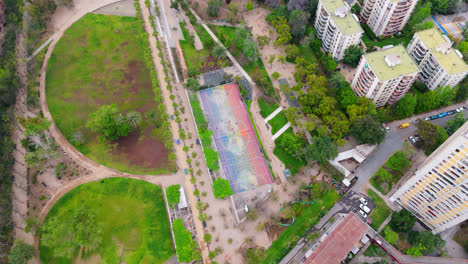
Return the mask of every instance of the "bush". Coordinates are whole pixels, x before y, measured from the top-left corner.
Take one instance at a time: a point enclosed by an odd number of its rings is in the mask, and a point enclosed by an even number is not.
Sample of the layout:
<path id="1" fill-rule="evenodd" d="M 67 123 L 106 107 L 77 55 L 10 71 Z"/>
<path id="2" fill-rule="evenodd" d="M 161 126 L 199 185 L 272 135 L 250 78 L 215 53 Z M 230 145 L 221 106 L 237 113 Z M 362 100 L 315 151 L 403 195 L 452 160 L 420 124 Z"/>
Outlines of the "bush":
<path id="1" fill-rule="evenodd" d="M 254 9 L 254 6 L 252 1 L 250 1 L 245 4 L 245 8 L 249 11 Z"/>
<path id="2" fill-rule="evenodd" d="M 25 264 L 33 257 L 34 253 L 34 247 L 25 243 L 21 241 L 15 245 L 8 255 L 9 263 L 12 264 Z"/>
<path id="3" fill-rule="evenodd" d="M 416 217 L 410 212 L 405 209 L 403 209 L 399 212 L 393 212 L 389 225 L 394 231 L 401 232 L 408 232 L 414 225 L 416 221 Z"/>
<path id="4" fill-rule="evenodd" d="M 222 5 L 222 1 L 220 0 L 211 0 L 208 2 L 207 13 L 208 15 L 212 17 L 217 17 L 218 15 L 219 9 Z"/>

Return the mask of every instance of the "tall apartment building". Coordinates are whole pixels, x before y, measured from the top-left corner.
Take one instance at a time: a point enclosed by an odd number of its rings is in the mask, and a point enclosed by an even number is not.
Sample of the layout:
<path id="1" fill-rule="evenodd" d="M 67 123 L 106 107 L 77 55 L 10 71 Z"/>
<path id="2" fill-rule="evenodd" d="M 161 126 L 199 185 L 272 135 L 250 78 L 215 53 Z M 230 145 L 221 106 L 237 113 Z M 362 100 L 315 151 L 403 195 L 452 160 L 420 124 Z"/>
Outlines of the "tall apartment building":
<path id="1" fill-rule="evenodd" d="M 365 0 L 361 12 L 361 19 L 368 24 L 376 36 L 389 36 L 401 31 L 408 21 L 418 1 L 419 0 Z"/>
<path id="2" fill-rule="evenodd" d="M 411 178 L 394 193 L 390 199 L 400 204 L 414 214 L 418 219 L 424 223 L 436 233 L 438 233 L 459 223 L 468 219 L 468 123 L 466 123 L 460 128 L 426 159 Z"/>
<path id="3" fill-rule="evenodd" d="M 468 65 L 464 62 L 462 54 L 457 50 L 452 47 L 452 43 L 448 37 L 441 34 L 439 30 L 433 28 L 415 33 L 407 48 L 408 52 L 419 66 L 421 72 L 418 77 L 431 91 L 438 87 L 449 86 L 453 88 L 457 84 L 464 79 L 468 72 Z"/>
<path id="4" fill-rule="evenodd" d="M 363 34 L 363 30 L 359 25 L 357 16 L 351 13 L 350 8 L 343 0 L 320 0 L 318 4 L 315 23 L 317 37 L 322 40 L 322 45 L 325 51 L 330 53 L 334 59 L 341 60 L 344 56 L 344 52 L 350 45 L 358 45 Z"/>
<path id="5" fill-rule="evenodd" d="M 371 99 L 378 108 L 387 104 L 394 104 L 408 91 L 419 73 L 419 69 L 416 64 L 406 51 L 402 45 L 397 46 L 365 54 L 362 56 L 354 77 L 352 81 L 351 86 L 357 96 L 365 96 Z"/>

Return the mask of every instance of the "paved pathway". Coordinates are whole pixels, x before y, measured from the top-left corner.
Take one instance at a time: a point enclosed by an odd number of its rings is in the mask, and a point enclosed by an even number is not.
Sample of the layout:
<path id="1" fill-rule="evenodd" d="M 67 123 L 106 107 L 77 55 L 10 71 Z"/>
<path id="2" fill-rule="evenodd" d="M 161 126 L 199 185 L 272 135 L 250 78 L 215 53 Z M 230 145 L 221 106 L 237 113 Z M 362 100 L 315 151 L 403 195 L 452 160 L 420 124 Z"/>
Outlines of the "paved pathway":
<path id="1" fill-rule="evenodd" d="M 387 205 L 388 206 L 394 211 L 399 211 L 402 209 L 399 206 L 389 200 L 388 195 L 386 196 L 381 193 L 381 192 L 374 188 L 371 184 L 367 184 L 366 186 L 373 191 L 381 198 L 384 200 Z"/>
<path id="2" fill-rule="evenodd" d="M 265 118 L 265 123 L 268 123 L 268 121 L 275 117 L 275 116 L 283 110 L 283 107 L 279 106 L 275 111 Z"/>
<path id="3" fill-rule="evenodd" d="M 275 140 L 284 133 L 287 129 L 291 127 L 291 123 L 289 122 L 286 124 L 278 131 L 272 136 L 272 140 L 274 141 Z"/>

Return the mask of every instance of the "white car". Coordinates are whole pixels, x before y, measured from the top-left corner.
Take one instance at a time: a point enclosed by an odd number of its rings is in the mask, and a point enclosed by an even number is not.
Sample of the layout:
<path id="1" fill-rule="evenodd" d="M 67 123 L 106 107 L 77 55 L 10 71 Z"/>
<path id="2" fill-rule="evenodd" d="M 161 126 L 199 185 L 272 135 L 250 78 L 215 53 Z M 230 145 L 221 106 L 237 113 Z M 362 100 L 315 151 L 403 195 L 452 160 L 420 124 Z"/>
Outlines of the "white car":
<path id="1" fill-rule="evenodd" d="M 364 211 L 360 210 L 359 209 L 359 214 L 364 218 L 368 217 L 367 216 L 367 215 Z"/>
<path id="2" fill-rule="evenodd" d="M 370 208 L 369 208 L 365 205 L 364 204 L 360 204 L 360 208 L 366 213 L 368 214 L 370 212 Z"/>
<path id="3" fill-rule="evenodd" d="M 458 108 L 457 107 L 456 111 L 459 112 L 463 111 L 465 109 L 462 107 Z"/>
<path id="4" fill-rule="evenodd" d="M 363 197 L 362 196 L 359 200 L 362 204 L 367 205 L 368 204 L 367 200 Z"/>
<path id="5" fill-rule="evenodd" d="M 430 120 L 430 117 L 425 117 L 424 120 L 426 121 Z"/>

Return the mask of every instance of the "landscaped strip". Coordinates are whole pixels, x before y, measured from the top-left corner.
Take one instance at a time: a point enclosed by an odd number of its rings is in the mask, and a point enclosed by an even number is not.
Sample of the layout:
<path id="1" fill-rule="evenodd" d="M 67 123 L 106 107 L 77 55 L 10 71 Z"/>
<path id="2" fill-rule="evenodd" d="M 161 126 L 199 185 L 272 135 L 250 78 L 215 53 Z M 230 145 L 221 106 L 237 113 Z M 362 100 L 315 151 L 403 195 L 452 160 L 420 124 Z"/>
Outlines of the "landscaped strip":
<path id="1" fill-rule="evenodd" d="M 387 218 L 391 213 L 392 211 L 387 205 L 383 199 L 376 193 L 373 191 L 369 189 L 368 194 L 371 199 L 375 203 L 376 207 L 372 212 L 370 216 L 372 220 L 371 227 L 377 230 Z"/>
<path id="2" fill-rule="evenodd" d="M 338 193 L 331 189 L 330 189 L 323 194 L 323 195 L 320 199 L 316 200 L 316 203 L 305 208 L 300 216 L 296 218 L 295 224 L 289 227 L 275 240 L 267 251 L 265 256 L 261 263 L 269 264 L 274 263 L 278 263 L 296 244 L 298 240 L 320 220 L 333 205 L 337 202 L 340 197 Z"/>
<path id="3" fill-rule="evenodd" d="M 277 103 L 273 103 L 268 101 L 263 98 L 259 98 L 257 101 L 260 108 L 260 115 L 264 118 L 266 118 L 276 110 L 279 106 Z"/>
<path id="4" fill-rule="evenodd" d="M 407 157 L 411 155 L 406 151 L 396 151 L 386 162 L 380 169 L 376 171 L 370 180 L 372 186 L 385 195 L 392 190 L 393 184 L 396 184 L 401 178 L 404 174 L 412 165 L 412 161 Z"/>
<path id="5" fill-rule="evenodd" d="M 186 230 L 182 220 L 180 219 L 175 219 L 172 224 L 172 229 L 174 237 L 177 254 L 177 258 L 179 262 L 189 263 L 193 260 L 194 253 L 198 246 L 196 242 L 192 240 L 192 236 L 190 232 Z"/>

